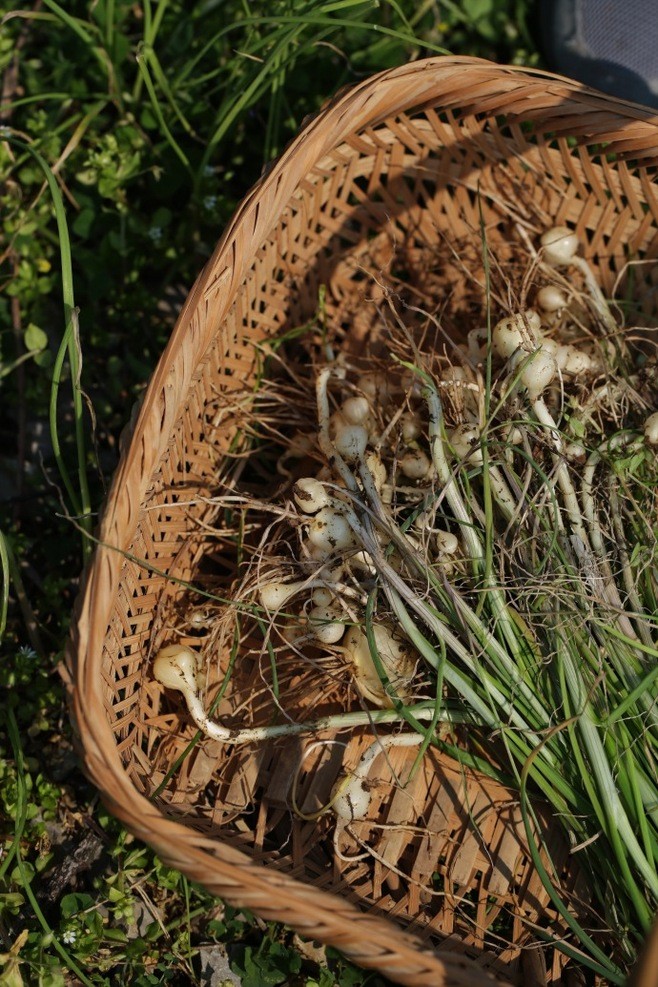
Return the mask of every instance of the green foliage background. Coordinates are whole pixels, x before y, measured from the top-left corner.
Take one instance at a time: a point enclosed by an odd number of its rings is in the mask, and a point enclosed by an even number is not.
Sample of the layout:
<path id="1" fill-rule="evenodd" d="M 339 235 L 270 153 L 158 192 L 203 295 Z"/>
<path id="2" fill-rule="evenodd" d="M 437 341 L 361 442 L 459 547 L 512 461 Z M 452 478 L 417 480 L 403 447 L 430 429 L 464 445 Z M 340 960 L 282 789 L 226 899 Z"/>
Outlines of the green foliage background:
<path id="1" fill-rule="evenodd" d="M 309 115 L 341 87 L 386 67 L 445 51 L 531 65 L 539 64 L 531 0 L 158 0 L 33 0 L 20 7 L 3 0 L 0 34 L 0 74 L 3 80 L 0 143 L 0 499 L 2 505 L 0 631 L 3 637 L 0 681 L 8 712 L 9 735 L 0 739 L 0 954 L 0 984 L 201 984 L 203 951 L 222 942 L 244 984 L 353 985 L 383 982 L 350 967 L 330 952 L 325 958 L 300 952 L 291 933 L 234 912 L 168 869 L 106 814 L 77 768 L 57 669 L 87 544 L 79 529 L 94 519 L 118 455 L 119 435 L 165 344 L 182 301 L 239 200 Z M 88 845 L 88 860 L 62 885 L 64 861 Z M 65 221 L 69 229 L 72 287 L 66 277 L 67 251 L 60 234 Z M 64 206 L 54 215 L 52 189 L 45 183 L 47 170 Z"/>

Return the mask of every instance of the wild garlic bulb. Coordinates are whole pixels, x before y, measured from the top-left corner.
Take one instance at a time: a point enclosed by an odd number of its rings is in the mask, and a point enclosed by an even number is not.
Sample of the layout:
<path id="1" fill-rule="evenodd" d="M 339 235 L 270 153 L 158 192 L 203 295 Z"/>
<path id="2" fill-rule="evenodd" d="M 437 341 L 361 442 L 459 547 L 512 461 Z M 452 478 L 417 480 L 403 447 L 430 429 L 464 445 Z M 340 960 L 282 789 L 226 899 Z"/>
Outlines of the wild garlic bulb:
<path id="1" fill-rule="evenodd" d="M 420 746 L 424 738 L 422 733 L 401 733 L 376 738 L 364 752 L 355 768 L 337 781 L 331 794 L 330 805 L 335 814 L 343 825 L 366 818 L 372 801 L 372 785 L 369 779 L 371 769 L 378 756 L 387 752 L 394 747 L 412 747 Z"/>
<path id="2" fill-rule="evenodd" d="M 483 461 L 483 455 L 480 442 L 480 431 L 477 426 L 470 424 L 463 424 L 458 426 L 451 432 L 449 438 L 456 455 L 463 459 L 467 458 L 470 463 L 477 465 L 481 465 Z"/>
<path id="3" fill-rule="evenodd" d="M 556 286 L 552 285 L 546 285 L 539 289 L 536 296 L 536 301 L 539 308 L 543 311 L 550 314 L 557 312 L 566 307 L 568 303 L 568 299 L 562 290 Z"/>
<path id="4" fill-rule="evenodd" d="M 317 479 L 312 477 L 304 477 L 297 480 L 293 487 L 293 497 L 297 505 L 304 513 L 313 514 L 322 508 L 328 506 L 330 501 L 329 495 L 323 483 Z"/>
<path id="5" fill-rule="evenodd" d="M 431 469 L 431 462 L 428 456 L 420 449 L 414 449 L 406 452 L 399 461 L 399 467 L 404 476 L 411 480 L 422 480 L 427 476 Z"/>
<path id="6" fill-rule="evenodd" d="M 324 606 L 320 605 L 313 608 L 308 615 L 309 630 L 317 641 L 324 645 L 333 645 L 339 642 L 345 633 L 345 624 L 340 611 L 335 605 Z"/>
<path id="7" fill-rule="evenodd" d="M 546 263 L 555 267 L 568 266 L 576 255 L 579 245 L 579 239 L 576 233 L 563 226 L 557 226 L 548 230 L 541 236 L 542 256 Z"/>
<path id="8" fill-rule="evenodd" d="M 555 355 L 558 367 L 564 373 L 570 374 L 574 376 L 579 376 L 583 374 L 594 372 L 598 369 L 598 365 L 590 352 L 581 346 L 576 346 L 572 344 L 563 344 L 558 347 Z"/>
<path id="9" fill-rule="evenodd" d="M 409 413 L 404 413 L 400 420 L 400 430 L 402 439 L 406 444 L 410 444 L 419 438 L 422 433 L 422 423 L 420 418 L 417 414 Z"/>
<path id="10" fill-rule="evenodd" d="M 369 436 L 367 430 L 363 425 L 345 424 L 337 430 L 334 442 L 336 451 L 349 463 L 358 463 L 364 459 Z"/>
<path id="11" fill-rule="evenodd" d="M 555 358 L 546 348 L 542 347 L 530 356 L 527 363 L 523 368 L 520 375 L 520 382 L 525 389 L 531 402 L 536 400 L 552 382 L 557 374 L 558 366 Z"/>
<path id="12" fill-rule="evenodd" d="M 354 682 L 361 695 L 378 706 L 389 707 L 393 705 L 377 672 L 366 633 L 360 626 L 354 625 L 348 629 L 343 640 L 344 653 L 353 665 Z M 413 674 L 415 663 L 408 645 L 383 624 L 377 624 L 373 626 L 374 643 L 383 667 L 394 689 L 404 694 Z"/>
<path id="13" fill-rule="evenodd" d="M 537 348 L 542 339 L 541 320 L 538 314 L 532 309 L 501 319 L 495 326 L 492 333 L 492 342 L 495 353 L 504 360 L 509 359 L 520 347 L 529 353 Z"/>
<path id="14" fill-rule="evenodd" d="M 343 513 L 331 506 L 325 507 L 318 511 L 309 523 L 308 534 L 308 541 L 322 553 L 327 555 L 347 549 L 355 545 L 355 539 L 349 524 Z"/>
<path id="15" fill-rule="evenodd" d="M 177 644 L 173 644 L 162 648 L 158 653 L 153 664 L 153 674 L 157 681 L 165 687 L 185 693 L 197 694 L 199 688 L 198 677 L 201 665 L 201 656 L 191 648 Z"/>
<path id="16" fill-rule="evenodd" d="M 309 578 L 291 582 L 285 582 L 281 580 L 274 580 L 261 584 L 258 591 L 259 598 L 262 606 L 270 612 L 274 612 L 282 608 L 289 601 L 305 589 L 309 589 Z"/>
<path id="17" fill-rule="evenodd" d="M 440 553 L 451 556 L 456 554 L 459 550 L 460 544 L 458 537 L 451 532 L 439 529 L 436 533 L 436 539 L 437 547 Z"/>
<path id="18" fill-rule="evenodd" d="M 658 446 L 658 412 L 655 412 L 648 417 L 645 421 L 643 430 L 645 439 L 648 444 L 654 446 Z"/>
<path id="19" fill-rule="evenodd" d="M 370 416 L 370 405 L 367 399 L 363 396 L 354 396 L 346 399 L 341 406 L 341 413 L 346 422 L 352 425 L 363 425 L 365 426 Z"/>
<path id="20" fill-rule="evenodd" d="M 311 600 L 316 607 L 328 607 L 335 601 L 335 592 L 326 586 L 316 586 L 311 593 Z"/>

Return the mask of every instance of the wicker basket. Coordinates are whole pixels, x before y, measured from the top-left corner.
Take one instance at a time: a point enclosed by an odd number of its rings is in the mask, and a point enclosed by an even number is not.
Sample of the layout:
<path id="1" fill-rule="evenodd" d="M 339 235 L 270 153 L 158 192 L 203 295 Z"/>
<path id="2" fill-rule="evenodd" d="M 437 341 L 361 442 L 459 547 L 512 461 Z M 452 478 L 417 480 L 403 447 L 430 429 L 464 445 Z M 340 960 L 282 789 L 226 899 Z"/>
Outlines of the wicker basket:
<path id="1" fill-rule="evenodd" d="M 301 758 L 300 742 L 270 744 L 265 751 L 230 752 L 215 743 L 199 743 L 159 796 L 154 794 L 172 762 L 194 734 L 181 704 L 152 681 L 150 659 L 167 638 L 186 581 L 197 580 L 216 510 L 210 500 L 239 422 L 227 409 L 255 372 L 255 343 L 313 316 L 321 284 L 327 286 L 327 314 L 355 340 L 371 331 L 376 316 L 368 272 L 388 271 L 393 254 L 428 306 L 449 297 L 454 316 L 471 303 L 454 249 L 464 264 L 480 264 L 480 220 L 502 261 L 513 228 L 535 234 L 555 222 L 576 228 L 606 292 L 614 292 L 629 260 L 655 258 L 658 247 L 658 199 L 651 179 L 658 157 L 658 121 L 639 107 L 600 95 L 557 77 L 461 58 L 434 58 L 382 73 L 339 95 L 314 118 L 246 198 L 192 290 L 133 424 L 104 511 L 98 548 L 86 578 L 67 662 L 72 705 L 87 770 L 109 809 L 171 865 L 233 904 L 286 924 L 403 984 L 552 983 L 564 980 L 564 956 L 538 948 L 533 923 L 564 933 L 530 861 L 514 794 L 436 755 L 427 756 L 411 790 L 379 800 L 379 818 L 393 824 L 423 818 L 426 835 L 395 831 L 376 842 L 379 858 L 344 865 L 321 850 L 329 823 L 303 821 L 290 812 L 290 779 Z M 337 775 L 331 757 L 309 758 L 298 798 L 313 805 Z M 546 819 L 546 839 L 572 899 L 586 909 L 586 887 Z M 646 316 L 656 314 L 658 269 L 648 264 L 635 267 L 635 290 Z M 496 948 L 496 919 L 502 909 L 512 917 L 506 945 Z M 444 878 L 442 895 L 429 896 L 422 879 L 437 870 Z M 346 758 L 356 757 L 362 737 L 353 735 Z M 437 256 L 446 257 L 440 279 L 431 277 Z M 405 866 L 387 868 L 391 855 Z"/>

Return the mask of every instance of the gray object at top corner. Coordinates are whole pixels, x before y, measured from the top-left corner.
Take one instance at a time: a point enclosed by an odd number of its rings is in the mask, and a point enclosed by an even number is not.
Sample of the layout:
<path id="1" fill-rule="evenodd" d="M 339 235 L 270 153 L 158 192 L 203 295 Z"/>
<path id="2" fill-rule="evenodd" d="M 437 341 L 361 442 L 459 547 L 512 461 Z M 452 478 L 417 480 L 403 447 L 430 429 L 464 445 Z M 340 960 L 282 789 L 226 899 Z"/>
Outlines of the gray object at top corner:
<path id="1" fill-rule="evenodd" d="M 658 108 L 658 0 L 543 0 L 540 12 L 542 42 L 550 68 L 615 96 Z"/>

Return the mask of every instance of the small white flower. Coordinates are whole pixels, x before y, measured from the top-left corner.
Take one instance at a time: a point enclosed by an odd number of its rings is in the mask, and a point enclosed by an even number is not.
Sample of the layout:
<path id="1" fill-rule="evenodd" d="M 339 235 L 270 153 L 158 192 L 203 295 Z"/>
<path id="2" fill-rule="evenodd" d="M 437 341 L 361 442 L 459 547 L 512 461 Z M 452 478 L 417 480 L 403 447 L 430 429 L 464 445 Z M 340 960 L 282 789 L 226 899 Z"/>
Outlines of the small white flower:
<path id="1" fill-rule="evenodd" d="M 155 226 L 148 229 L 148 235 L 152 241 L 159 241 L 162 237 L 163 232 L 161 227 Z"/>
<path id="2" fill-rule="evenodd" d="M 62 939 L 64 943 L 68 945 L 72 945 L 76 942 L 77 938 L 77 934 L 75 930 L 69 929 L 64 931 L 62 935 Z"/>
<path id="3" fill-rule="evenodd" d="M 17 657 L 23 659 L 32 660 L 37 657 L 37 653 L 31 646 L 27 645 L 23 645 L 18 648 Z"/>
<path id="4" fill-rule="evenodd" d="M 206 210 L 212 210 L 217 203 L 217 195 L 207 195 L 203 200 L 203 205 Z"/>

